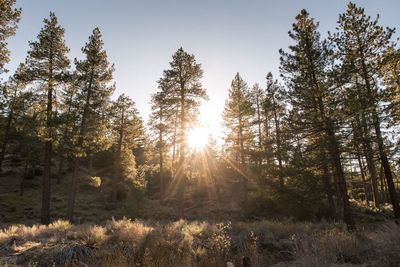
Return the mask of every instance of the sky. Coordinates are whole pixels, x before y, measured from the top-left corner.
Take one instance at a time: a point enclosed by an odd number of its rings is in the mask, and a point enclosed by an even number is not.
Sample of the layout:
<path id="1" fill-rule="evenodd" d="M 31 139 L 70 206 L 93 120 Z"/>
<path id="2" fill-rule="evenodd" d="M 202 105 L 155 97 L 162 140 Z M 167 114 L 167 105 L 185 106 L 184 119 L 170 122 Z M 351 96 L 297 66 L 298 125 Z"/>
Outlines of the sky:
<path id="1" fill-rule="evenodd" d="M 62 0 L 17 0 L 17 6 L 23 9 L 22 18 L 16 36 L 9 41 L 11 60 L 7 68 L 13 71 L 19 63 L 24 61 L 29 48 L 28 41 L 35 40 L 43 24 L 43 18 L 48 17 L 50 11 L 55 12 L 61 25 L 66 29 L 65 39 L 70 50 L 70 58 L 82 58 L 81 50 L 95 26 L 101 29 L 110 62 L 115 63 L 116 70 L 113 76 L 117 86 L 116 94 L 126 93 L 134 100 L 144 120 L 147 121 L 150 110 L 150 95 L 157 91 L 157 81 L 162 75 L 163 70 L 167 69 L 173 53 L 181 46 L 187 51 L 195 55 L 197 62 L 202 64 L 204 75 L 202 83 L 209 96 L 209 100 L 201 106 L 201 121 L 216 137 L 220 134 L 223 108 L 228 95 L 230 83 L 237 71 L 250 87 L 256 82 L 265 87 L 265 75 L 271 71 L 275 77 L 279 77 L 279 48 L 287 49 L 291 42 L 287 33 L 290 29 L 295 17 L 302 8 L 306 8 L 314 19 L 320 22 L 320 30 L 323 36 L 329 31 L 334 31 L 339 14 L 345 12 L 347 1 L 340 0 L 196 0 Z M 367 14 L 374 16 L 379 13 L 381 18 L 381 25 L 393 27 L 399 26 L 400 0 L 365 0 L 353 2 L 364 7 Z"/>

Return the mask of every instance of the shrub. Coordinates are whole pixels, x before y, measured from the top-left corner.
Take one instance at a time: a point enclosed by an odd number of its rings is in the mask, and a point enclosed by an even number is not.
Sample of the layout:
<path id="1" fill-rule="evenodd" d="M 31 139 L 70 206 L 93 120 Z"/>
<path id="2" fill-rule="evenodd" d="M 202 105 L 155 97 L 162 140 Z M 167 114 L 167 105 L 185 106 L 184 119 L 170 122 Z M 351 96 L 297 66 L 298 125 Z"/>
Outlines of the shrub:
<path id="1" fill-rule="evenodd" d="M 92 187 L 99 188 L 101 185 L 101 181 L 102 183 L 101 177 L 95 176 L 93 176 L 89 178 L 89 183 Z"/>

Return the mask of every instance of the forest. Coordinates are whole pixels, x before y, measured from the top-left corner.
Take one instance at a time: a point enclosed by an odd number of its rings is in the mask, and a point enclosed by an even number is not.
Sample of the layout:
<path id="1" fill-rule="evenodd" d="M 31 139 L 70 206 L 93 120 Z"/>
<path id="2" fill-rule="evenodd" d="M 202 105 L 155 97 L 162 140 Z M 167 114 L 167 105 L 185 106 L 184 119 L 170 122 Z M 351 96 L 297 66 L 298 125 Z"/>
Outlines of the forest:
<path id="1" fill-rule="evenodd" d="M 25 13 L 14 0 L 0 0 L 0 266 L 400 266 L 400 138 L 400 50 L 395 29 L 381 25 L 379 15 L 369 17 L 362 7 L 350 2 L 344 13 L 338 15 L 335 29 L 321 33 L 318 22 L 305 9 L 300 10 L 288 32 L 292 45 L 273 52 L 280 55 L 279 78 L 266 71 L 265 80 L 250 86 L 238 72 L 222 90 L 230 90 L 223 111 L 222 139 L 204 131 L 199 122 L 201 104 L 210 98 L 202 83 L 203 68 L 189 48 L 177 47 L 167 67 L 160 75 L 157 90 L 151 97 L 151 113 L 149 118 L 141 118 L 133 96 L 115 94 L 116 86 L 113 76 L 116 67 L 108 58 L 100 28 L 95 28 L 82 43 L 82 58 L 70 58 L 65 32 L 55 13 L 50 12 L 35 40 L 30 41 L 25 61 L 13 73 L 6 68 L 11 59 L 7 41 L 17 33 L 19 21 Z"/>

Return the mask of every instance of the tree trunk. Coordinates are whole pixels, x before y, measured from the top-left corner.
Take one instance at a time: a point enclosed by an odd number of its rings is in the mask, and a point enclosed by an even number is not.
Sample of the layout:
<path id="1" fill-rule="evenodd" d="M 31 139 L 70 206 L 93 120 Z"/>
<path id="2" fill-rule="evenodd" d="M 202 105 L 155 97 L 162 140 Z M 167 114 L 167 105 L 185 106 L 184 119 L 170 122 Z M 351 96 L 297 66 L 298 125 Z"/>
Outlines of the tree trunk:
<path id="1" fill-rule="evenodd" d="M 327 132 L 330 143 L 330 148 L 331 156 L 333 161 L 336 174 L 338 178 L 340 194 L 341 194 L 343 207 L 343 218 L 349 230 L 353 230 L 356 228 L 354 220 L 351 212 L 346 182 L 342 166 L 340 157 L 340 153 L 337 141 L 329 121 L 327 127 Z"/>
<path id="2" fill-rule="evenodd" d="M 324 187 L 327 197 L 329 207 L 329 211 L 331 218 L 335 218 L 336 216 L 336 211 L 335 206 L 332 189 L 331 181 L 328 167 L 327 160 L 325 155 L 325 151 L 322 151 L 322 161 L 323 177 L 323 181 Z"/>
<path id="3" fill-rule="evenodd" d="M 360 44 L 359 49 L 361 60 L 362 72 L 362 76 L 364 80 L 367 91 L 368 103 L 368 107 L 372 109 L 372 113 L 373 125 L 375 131 L 381 163 L 383 168 L 387 183 L 389 192 L 390 199 L 392 204 L 395 218 L 398 219 L 400 218 L 400 209 L 399 202 L 395 188 L 392 174 L 391 169 L 383 139 L 380 126 L 380 119 L 377 112 L 377 106 L 376 102 L 377 100 L 372 90 L 373 89 L 370 82 L 370 78 L 366 63 L 364 53 Z"/>
<path id="4" fill-rule="evenodd" d="M 179 152 L 179 167 L 178 173 L 179 185 L 178 194 L 179 208 L 179 212 L 180 218 L 184 218 L 184 196 L 186 184 L 186 170 L 185 166 L 186 146 L 186 126 L 185 93 L 185 86 L 184 82 L 181 82 L 180 99 L 180 129 Z"/>
<path id="5" fill-rule="evenodd" d="M 10 129 L 11 131 L 11 125 L 13 118 L 13 113 L 12 109 L 9 113 L 7 120 L 7 122 L 4 134 L 3 141 L 1 148 L 0 157 L 0 173 L 2 172 L 2 168 L 5 155 L 9 139 Z"/>
<path id="6" fill-rule="evenodd" d="M 51 142 L 52 134 L 51 129 L 52 125 L 53 97 L 53 85 L 51 79 L 48 83 L 47 106 L 46 114 L 46 118 L 47 134 L 51 135 L 46 137 L 50 139 L 45 142 L 44 170 L 42 182 L 42 198 L 41 219 L 41 223 L 46 225 L 50 223 L 50 193 L 51 181 L 50 177 L 51 173 L 51 168 L 52 146 L 52 140 Z M 51 73 L 52 68 L 51 66 L 50 71 Z"/>
<path id="7" fill-rule="evenodd" d="M 57 184 L 60 184 L 61 180 L 61 178 L 63 171 L 64 162 L 64 158 L 61 156 L 59 160 L 58 172 L 57 177 Z"/>
<path id="8" fill-rule="evenodd" d="M 383 203 L 387 203 L 388 202 L 387 191 L 386 189 L 387 187 L 384 180 L 383 175 L 384 177 L 383 169 L 382 165 L 381 165 L 379 173 L 380 188 L 381 192 L 382 200 Z"/>
<path id="9" fill-rule="evenodd" d="M 362 161 L 362 159 L 360 153 L 357 153 L 357 157 L 359 165 L 361 177 L 362 179 L 363 186 L 365 197 L 365 199 L 367 206 L 370 206 L 369 199 L 370 198 L 369 196 L 368 185 L 366 181 L 364 169 L 364 165 Z"/>
<path id="10" fill-rule="evenodd" d="M 363 93 L 361 89 L 361 85 L 359 83 L 357 78 L 356 82 L 356 86 L 361 103 L 361 107 L 362 109 L 360 117 L 356 116 L 357 123 L 360 129 L 361 141 L 366 159 L 367 163 L 368 171 L 370 175 L 372 188 L 373 198 L 374 203 L 375 207 L 379 207 L 380 203 L 380 196 L 378 191 L 377 174 L 374 158 L 373 159 L 374 153 L 371 143 L 371 135 L 370 130 L 369 123 L 366 116 L 365 111 L 367 108 L 367 102 L 370 101 L 363 98 Z"/>
<path id="11" fill-rule="evenodd" d="M 45 149 L 44 170 L 42 184 L 42 198 L 41 219 L 41 223 L 44 224 L 48 225 L 50 222 L 50 181 L 51 183 L 50 177 L 51 159 L 52 145 L 51 141 L 46 141 L 45 144 Z"/>
<path id="12" fill-rule="evenodd" d="M 324 124 L 324 131 L 328 139 L 329 145 L 329 149 L 331 156 L 335 173 L 338 180 L 339 189 L 342 200 L 343 208 L 343 219 L 346 224 L 348 229 L 352 230 L 356 229 L 354 219 L 351 212 L 345 177 L 342 166 L 340 155 L 339 145 L 336 139 L 333 122 L 332 122 L 331 118 L 327 116 L 323 100 L 321 95 L 321 90 L 319 82 L 316 77 L 315 72 L 315 68 L 313 60 L 309 52 L 308 56 L 310 61 L 310 67 L 312 79 L 312 84 L 315 88 L 317 93 L 317 99 L 316 99 L 320 114 Z"/>
<path id="13" fill-rule="evenodd" d="M 173 138 L 172 139 L 172 153 L 171 170 L 171 177 L 175 178 L 175 174 L 176 168 L 175 164 L 176 160 L 176 145 L 177 125 L 177 120 L 178 108 L 176 108 L 176 110 L 174 118 Z"/>
<path id="14" fill-rule="evenodd" d="M 76 198 L 77 184 L 78 162 L 78 161 L 75 157 L 73 165 L 72 182 L 72 186 L 69 197 L 67 209 L 67 219 L 71 222 L 73 222 L 73 218 L 75 202 Z"/>
<path id="15" fill-rule="evenodd" d="M 380 203 L 380 196 L 378 190 L 377 175 L 375 163 L 373 157 L 374 153 L 371 144 L 370 135 L 367 120 L 364 112 L 362 112 L 361 117 L 362 144 L 365 152 L 365 154 L 364 152 L 367 161 L 367 165 L 371 180 L 373 196 L 375 207 L 379 207 Z"/>
<path id="16" fill-rule="evenodd" d="M 88 169 L 89 173 L 93 173 L 93 154 L 91 153 L 89 153 L 88 158 Z"/>
<path id="17" fill-rule="evenodd" d="M 57 178 L 57 184 L 60 184 L 62 175 L 63 173 L 64 161 L 66 160 L 64 157 L 65 148 L 63 144 L 60 148 L 60 154 L 59 152 L 60 157 L 58 173 Z M 64 145 L 67 142 L 68 136 L 68 124 L 70 123 L 70 119 L 69 119 L 68 120 L 65 124 L 62 141 Z M 72 110 L 73 94 L 71 94 L 68 101 L 68 107 L 66 117 L 68 118 L 70 118 L 71 110 Z"/>
<path id="18" fill-rule="evenodd" d="M 26 162 L 24 168 L 24 173 L 23 173 L 21 182 L 20 187 L 20 196 L 23 196 L 24 194 L 25 184 L 27 173 L 28 168 L 28 164 Z"/>
<path id="19" fill-rule="evenodd" d="M 366 162 L 367 160 L 367 165 L 370 175 L 372 188 L 373 190 L 373 198 L 375 206 L 375 207 L 379 207 L 380 203 L 380 196 L 378 191 L 377 174 L 374 160 L 373 159 L 373 154 L 371 146 L 369 142 L 369 141 L 364 140 L 363 144 L 365 152 Z"/>
<path id="20" fill-rule="evenodd" d="M 93 67 L 92 66 L 91 73 L 91 74 L 88 87 L 88 92 L 86 97 L 85 104 L 83 112 L 81 124 L 79 128 L 79 135 L 77 147 L 82 148 L 84 137 L 86 130 L 86 122 L 89 110 L 89 106 L 91 98 L 92 90 L 93 77 L 94 73 Z M 79 164 L 77 157 L 75 156 L 73 160 L 73 168 L 72 185 L 69 197 L 67 211 L 67 218 L 71 221 L 73 221 L 73 215 L 76 195 L 77 185 L 77 176 Z"/>
<path id="21" fill-rule="evenodd" d="M 257 94 L 256 99 L 256 109 L 257 117 L 258 135 L 258 145 L 259 151 L 257 156 L 258 158 L 258 165 L 261 165 L 262 163 L 261 150 L 262 152 L 262 133 L 261 126 L 262 122 L 261 121 L 260 101 L 259 97 L 260 98 L 259 94 Z"/>
<path id="22" fill-rule="evenodd" d="M 280 123 L 277 112 L 277 107 L 275 101 L 275 99 L 273 99 L 274 111 L 275 130 L 276 132 L 276 145 L 278 165 L 279 169 L 278 171 L 279 173 L 278 174 L 280 186 L 282 189 L 284 186 L 284 182 L 283 175 L 281 147 L 280 128 Z"/>
<path id="23" fill-rule="evenodd" d="M 385 149 L 382 135 L 381 133 L 379 119 L 375 109 L 373 110 L 374 122 L 374 126 L 377 140 L 379 153 L 381 162 L 384 172 L 389 192 L 390 199 L 392 204 L 395 218 L 398 219 L 400 218 L 400 209 L 399 202 L 397 194 L 394 183 L 390 165 Z"/>
<path id="24" fill-rule="evenodd" d="M 163 145 L 162 141 L 163 142 L 162 132 L 160 130 L 160 147 L 159 156 L 160 176 L 160 191 L 161 197 L 164 195 L 165 191 L 164 171 L 164 167 L 163 164 L 164 160 L 163 155 L 163 149 L 164 149 Z"/>
<path id="25" fill-rule="evenodd" d="M 246 177 L 244 176 L 245 166 L 245 161 L 244 146 L 243 133 L 242 124 L 243 124 L 241 116 L 239 115 L 239 121 L 238 134 L 240 163 L 241 167 L 241 171 L 239 174 L 240 192 L 241 197 L 244 199 L 246 198 L 246 187 L 247 189 Z M 239 104 L 239 112 L 240 114 L 240 102 Z"/>
<path id="26" fill-rule="evenodd" d="M 264 104 L 264 113 L 265 119 L 264 123 L 265 127 L 265 133 L 264 146 L 264 150 L 266 158 L 266 162 L 268 166 L 271 164 L 270 154 L 269 153 L 270 147 L 268 147 L 269 143 L 269 126 L 268 111 L 266 106 Z"/>
<path id="27" fill-rule="evenodd" d="M 160 115 L 159 120 L 160 124 L 159 133 L 159 164 L 160 172 L 159 170 L 160 188 L 160 193 L 161 199 L 164 194 L 165 192 L 164 184 L 163 167 L 164 167 L 163 164 L 164 159 L 163 156 L 164 145 L 163 136 L 163 108 L 161 104 L 160 109 Z"/>

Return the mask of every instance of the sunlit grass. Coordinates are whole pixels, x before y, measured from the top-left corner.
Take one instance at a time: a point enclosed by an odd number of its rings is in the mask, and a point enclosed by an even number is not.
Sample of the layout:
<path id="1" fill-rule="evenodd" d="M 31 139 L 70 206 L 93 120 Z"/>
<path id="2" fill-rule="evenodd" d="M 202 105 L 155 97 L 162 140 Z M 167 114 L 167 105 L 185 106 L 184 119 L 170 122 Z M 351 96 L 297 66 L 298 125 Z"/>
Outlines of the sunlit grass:
<path id="1" fill-rule="evenodd" d="M 226 266 L 229 261 L 240 267 L 242 259 L 246 257 L 252 262 L 252 266 L 265 266 L 265 261 L 272 265 L 279 262 L 284 262 L 286 266 L 337 266 L 341 265 L 364 266 L 395 266 L 400 260 L 400 228 L 393 223 L 389 222 L 368 226 L 374 230 L 360 230 L 355 233 L 347 232 L 344 224 L 322 223 L 296 223 L 288 221 L 279 222 L 273 221 L 262 221 L 249 223 L 228 221 L 219 223 L 180 220 L 173 222 L 138 221 L 126 219 L 109 221 L 104 225 L 73 225 L 65 221 L 58 221 L 48 226 L 35 226 L 16 225 L 0 230 L 0 265 L 3 266 L 12 262 L 17 262 L 22 266 L 34 265 L 39 266 L 197 266 Z"/>

